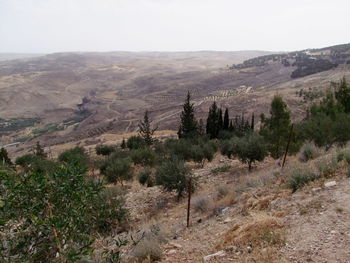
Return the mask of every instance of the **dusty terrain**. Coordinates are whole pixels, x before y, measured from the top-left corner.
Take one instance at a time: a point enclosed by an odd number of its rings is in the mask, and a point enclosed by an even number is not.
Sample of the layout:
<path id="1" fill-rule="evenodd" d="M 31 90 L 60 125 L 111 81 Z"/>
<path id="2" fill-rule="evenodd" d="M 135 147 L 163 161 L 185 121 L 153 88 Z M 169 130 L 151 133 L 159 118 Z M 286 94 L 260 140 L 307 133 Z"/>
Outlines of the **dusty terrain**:
<path id="1" fill-rule="evenodd" d="M 316 181 L 294 193 L 285 187 L 283 176 L 276 176 L 276 172 L 280 172 L 280 167 L 276 167 L 274 160 L 267 160 L 257 166 L 252 173 L 248 173 L 247 169 L 236 160 L 230 160 L 218 155 L 212 163 L 207 164 L 202 168 L 194 167 L 193 172 L 199 179 L 201 187 L 193 196 L 192 203 L 191 226 L 186 228 L 186 215 L 187 199 L 177 203 L 173 194 L 163 193 L 158 187 L 146 188 L 134 183 L 127 196 L 127 202 L 131 210 L 131 215 L 138 226 L 146 226 L 155 225 L 160 226 L 168 241 L 162 246 L 163 254 L 161 262 L 289 262 L 294 263 L 303 262 L 346 263 L 350 262 L 349 246 L 350 242 L 350 179 L 346 177 L 347 169 L 341 168 L 331 177 Z M 224 165 L 231 165 L 230 171 L 213 174 L 213 169 Z M 202 211 L 196 210 L 200 198 L 209 200 Z M 222 186 L 229 190 L 224 196 L 218 197 L 218 190 Z M 336 185 L 331 187 L 325 187 L 324 182 L 336 181 Z M 294 166 L 297 162 L 293 156 L 287 165 Z M 209 259 L 204 257 L 216 253 L 220 254 Z"/>
<path id="2" fill-rule="evenodd" d="M 145 110 L 149 110 L 153 124 L 158 126 L 160 130 L 177 130 L 180 112 L 187 91 L 191 92 L 196 111 L 197 119 L 206 118 L 209 106 L 215 99 L 221 107 L 228 107 L 231 116 L 267 113 L 271 97 L 277 93 L 284 97 L 292 111 L 294 119 L 302 119 L 308 102 L 296 94 L 302 90 L 323 90 L 330 87 L 331 82 L 337 82 L 344 76 L 349 76 L 349 64 L 340 65 L 336 68 L 301 78 L 291 79 L 291 73 L 297 68 L 293 65 L 286 67 L 279 61 L 272 60 L 261 66 L 252 66 L 240 68 L 231 68 L 232 64 L 237 64 L 247 59 L 271 53 L 259 51 L 224 52 L 204 52 L 146 53 L 119 52 L 101 53 L 61 53 L 26 59 L 0 62 L 0 126 L 18 122 L 16 126 L 0 131 L 0 146 L 16 142 L 21 143 L 15 147 L 9 147 L 10 154 L 17 155 L 27 151 L 38 141 L 48 147 L 64 144 L 79 143 L 87 140 L 94 141 L 104 134 L 123 134 L 137 131 L 137 125 Z"/>

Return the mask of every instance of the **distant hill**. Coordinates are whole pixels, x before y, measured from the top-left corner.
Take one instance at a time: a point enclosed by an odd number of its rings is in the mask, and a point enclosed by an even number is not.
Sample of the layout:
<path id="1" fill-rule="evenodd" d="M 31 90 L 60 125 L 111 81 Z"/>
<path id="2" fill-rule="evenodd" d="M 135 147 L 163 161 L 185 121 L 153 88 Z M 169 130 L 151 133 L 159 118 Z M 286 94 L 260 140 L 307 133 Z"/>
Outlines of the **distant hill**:
<path id="1" fill-rule="evenodd" d="M 181 108 L 187 91 L 191 92 L 196 109 L 196 116 L 205 120 L 209 106 L 215 100 L 219 106 L 229 108 L 230 116 L 255 113 L 267 113 L 271 97 L 277 92 L 285 97 L 292 110 L 294 118 L 303 118 L 305 105 L 296 94 L 301 90 L 329 87 L 331 81 L 338 81 L 344 76 L 350 76 L 347 52 L 349 48 L 345 45 L 336 47 L 276 54 L 269 52 L 257 51 L 219 52 L 213 51 L 185 52 L 89 52 L 58 53 L 25 59 L 4 61 L 0 62 L 0 145 L 19 141 L 25 143 L 15 149 L 20 151 L 29 147 L 38 139 L 45 145 L 53 145 L 68 142 L 76 143 L 85 140 L 93 140 L 106 133 L 128 133 L 137 131 L 137 125 L 145 110 L 149 110 L 151 119 L 162 130 L 177 130 Z"/>
<path id="2" fill-rule="evenodd" d="M 14 60 L 17 59 L 33 58 L 34 57 L 42 56 L 45 54 L 41 54 L 23 53 L 0 53 L 0 61 Z"/>
<path id="3" fill-rule="evenodd" d="M 260 67 L 264 66 L 270 63 L 280 63 L 286 67 L 293 66 L 297 68 L 291 73 L 291 78 L 297 78 L 302 77 L 320 72 L 329 70 L 336 67 L 341 64 L 350 64 L 350 44 L 343 44 L 317 49 L 310 49 L 299 51 L 292 52 L 288 53 L 276 54 L 267 55 L 258 57 L 247 60 L 240 64 L 231 66 L 231 69 L 241 69 L 253 67 L 255 66 Z"/>

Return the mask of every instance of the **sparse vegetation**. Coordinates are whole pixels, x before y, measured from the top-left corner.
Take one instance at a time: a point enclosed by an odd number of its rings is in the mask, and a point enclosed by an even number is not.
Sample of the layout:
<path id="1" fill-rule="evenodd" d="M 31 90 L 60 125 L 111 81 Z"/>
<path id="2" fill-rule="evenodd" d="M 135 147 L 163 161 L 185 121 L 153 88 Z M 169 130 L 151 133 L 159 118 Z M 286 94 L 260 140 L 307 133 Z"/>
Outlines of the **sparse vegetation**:
<path id="1" fill-rule="evenodd" d="M 315 180 L 317 177 L 316 173 L 309 168 L 308 166 L 304 165 L 303 165 L 299 167 L 292 168 L 288 171 L 287 176 L 288 180 L 287 185 L 288 183 L 289 188 L 291 188 L 293 192 L 297 191 L 297 190 L 310 182 Z"/>

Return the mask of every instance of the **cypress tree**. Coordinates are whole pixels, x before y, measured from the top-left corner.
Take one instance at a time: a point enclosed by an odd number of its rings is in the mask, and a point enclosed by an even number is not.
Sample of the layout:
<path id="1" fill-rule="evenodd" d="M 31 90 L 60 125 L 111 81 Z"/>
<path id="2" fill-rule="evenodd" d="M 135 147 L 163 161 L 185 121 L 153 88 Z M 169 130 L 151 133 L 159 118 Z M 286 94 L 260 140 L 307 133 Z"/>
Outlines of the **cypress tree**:
<path id="1" fill-rule="evenodd" d="M 219 110 L 215 102 L 214 101 L 209 110 L 206 127 L 206 133 L 210 136 L 210 140 L 211 139 L 217 138 L 219 130 Z"/>
<path id="2" fill-rule="evenodd" d="M 218 112 L 218 132 L 223 129 L 223 118 L 222 109 L 220 108 Z"/>
<path id="3" fill-rule="evenodd" d="M 272 100 L 270 114 L 271 114 L 270 119 L 262 115 L 261 124 L 262 122 L 260 133 L 265 139 L 268 145 L 267 145 L 272 157 L 276 159 L 280 157 L 284 152 L 287 143 L 289 131 L 291 126 L 290 113 L 288 109 L 286 104 L 280 96 L 276 95 Z"/>
<path id="4" fill-rule="evenodd" d="M 255 122 L 254 117 L 255 119 L 254 115 L 254 111 L 252 114 L 251 124 L 250 128 L 252 129 L 250 130 L 254 130 Z"/>
<path id="5" fill-rule="evenodd" d="M 229 130 L 230 123 L 228 109 L 227 107 L 225 110 L 223 124 L 223 129 L 225 130 Z"/>
<path id="6" fill-rule="evenodd" d="M 350 113 L 350 87 L 347 83 L 345 77 L 341 80 L 339 87 L 339 89 L 335 92 L 335 96 L 338 102 L 343 106 L 344 110 L 346 113 Z"/>
<path id="7" fill-rule="evenodd" d="M 181 122 L 178 133 L 180 139 L 181 138 L 190 138 L 196 136 L 198 133 L 198 126 L 197 122 L 195 118 L 195 114 L 194 106 L 191 102 L 191 96 L 189 90 L 187 96 L 185 103 L 184 103 L 180 118 L 181 118 Z"/>
<path id="8" fill-rule="evenodd" d="M 203 136 L 204 134 L 205 136 L 205 129 L 204 124 L 202 119 L 200 119 L 199 122 L 198 131 L 199 135 Z"/>
<path id="9" fill-rule="evenodd" d="M 1 148 L 0 151 L 0 163 L 3 164 L 12 165 L 11 159 L 8 157 L 8 153 L 6 149 L 5 148 Z"/>
<path id="10" fill-rule="evenodd" d="M 44 158 L 48 157 L 47 156 L 45 152 L 44 151 L 43 147 L 41 146 L 39 141 L 37 141 L 36 146 L 34 150 L 34 154 L 39 157 Z"/>
<path id="11" fill-rule="evenodd" d="M 148 111 L 146 110 L 145 112 L 143 122 L 142 120 L 138 126 L 139 128 L 139 133 L 142 138 L 143 138 L 147 145 L 152 145 L 153 141 L 154 141 L 152 137 L 157 128 L 157 127 L 152 129 L 151 126 L 151 122 L 149 119 L 148 115 Z"/>
<path id="12" fill-rule="evenodd" d="M 126 149 L 127 146 L 124 138 L 123 139 L 121 145 L 122 150 L 123 149 Z"/>

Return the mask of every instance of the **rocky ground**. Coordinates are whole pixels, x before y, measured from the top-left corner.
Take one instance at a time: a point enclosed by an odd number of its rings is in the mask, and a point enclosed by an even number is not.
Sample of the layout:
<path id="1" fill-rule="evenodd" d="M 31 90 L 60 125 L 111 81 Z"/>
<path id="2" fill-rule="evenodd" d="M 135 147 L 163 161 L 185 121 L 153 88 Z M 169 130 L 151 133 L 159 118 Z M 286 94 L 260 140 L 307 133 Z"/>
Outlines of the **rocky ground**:
<path id="1" fill-rule="evenodd" d="M 158 187 L 144 188 L 134 183 L 126 198 L 136 225 L 147 227 L 154 225 L 160 226 L 168 242 L 161 244 L 162 254 L 160 262 L 275 262 L 291 262 L 295 263 L 304 262 L 350 262 L 350 180 L 346 175 L 346 169 L 342 168 L 332 177 L 317 181 L 292 194 L 284 185 L 283 178 L 276 173 L 281 169 L 275 166 L 274 160 L 268 160 L 256 167 L 254 171 L 249 174 L 246 168 L 236 160 L 230 160 L 218 155 L 213 162 L 202 167 L 194 167 L 193 172 L 199 179 L 201 187 L 193 196 L 192 203 L 191 226 L 186 228 L 186 214 L 187 200 L 182 200 L 178 204 L 172 193 L 165 194 Z M 230 170 L 214 175 L 213 168 L 231 165 Z M 218 193 L 220 188 L 226 188 L 226 193 L 220 197 Z M 205 205 L 197 204 L 203 199 L 207 200 Z M 336 181 L 327 187 L 324 183 Z"/>

